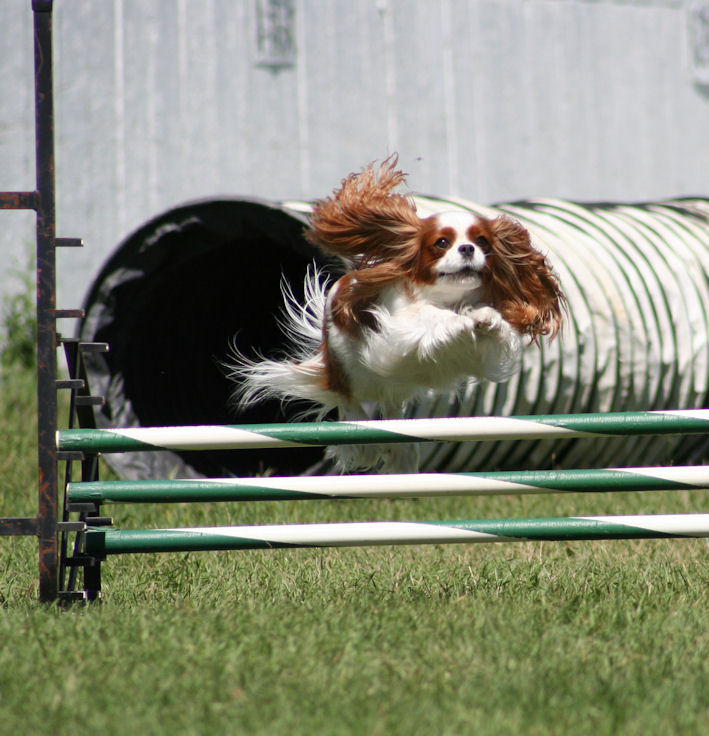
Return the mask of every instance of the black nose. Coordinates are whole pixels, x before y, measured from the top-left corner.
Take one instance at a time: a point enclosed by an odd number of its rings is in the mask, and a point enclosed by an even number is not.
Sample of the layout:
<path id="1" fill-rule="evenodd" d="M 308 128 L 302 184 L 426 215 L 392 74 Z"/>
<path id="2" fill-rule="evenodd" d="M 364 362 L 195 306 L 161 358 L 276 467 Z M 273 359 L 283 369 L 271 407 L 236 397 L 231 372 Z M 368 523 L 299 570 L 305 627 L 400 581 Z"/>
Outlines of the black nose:
<path id="1" fill-rule="evenodd" d="M 475 249 L 475 245 L 468 243 L 464 243 L 466 244 L 461 244 L 458 248 L 459 253 L 464 257 L 468 258 L 472 257 Z"/>

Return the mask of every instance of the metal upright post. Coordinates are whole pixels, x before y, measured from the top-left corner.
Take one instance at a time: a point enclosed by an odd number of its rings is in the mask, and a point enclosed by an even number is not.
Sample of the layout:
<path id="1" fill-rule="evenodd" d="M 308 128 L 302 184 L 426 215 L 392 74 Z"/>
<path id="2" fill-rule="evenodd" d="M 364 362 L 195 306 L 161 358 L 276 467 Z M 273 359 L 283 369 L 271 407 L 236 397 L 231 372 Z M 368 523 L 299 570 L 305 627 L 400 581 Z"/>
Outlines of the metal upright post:
<path id="1" fill-rule="evenodd" d="M 0 191 L 0 210 L 36 210 L 36 279 L 38 438 L 38 508 L 36 517 L 0 517 L 0 536 L 37 536 L 39 544 L 39 597 L 42 602 L 51 602 L 59 598 L 59 532 L 81 532 L 86 523 L 59 520 L 58 461 L 60 457 L 56 447 L 57 415 L 57 388 L 74 387 L 74 381 L 57 381 L 57 343 L 56 321 L 58 317 L 81 318 L 83 310 L 56 310 L 56 250 L 58 246 L 76 247 L 82 245 L 80 238 L 56 238 L 53 77 L 52 42 L 52 0 L 32 0 L 34 29 L 36 189 L 32 191 Z"/>
<path id="2" fill-rule="evenodd" d="M 55 437 L 57 428 L 56 283 L 55 172 L 54 157 L 54 116 L 52 66 L 52 0 L 33 0 L 34 26 L 35 108 L 37 208 L 37 343 L 38 451 L 38 482 L 39 597 L 42 602 L 56 600 L 58 589 L 58 473 Z"/>

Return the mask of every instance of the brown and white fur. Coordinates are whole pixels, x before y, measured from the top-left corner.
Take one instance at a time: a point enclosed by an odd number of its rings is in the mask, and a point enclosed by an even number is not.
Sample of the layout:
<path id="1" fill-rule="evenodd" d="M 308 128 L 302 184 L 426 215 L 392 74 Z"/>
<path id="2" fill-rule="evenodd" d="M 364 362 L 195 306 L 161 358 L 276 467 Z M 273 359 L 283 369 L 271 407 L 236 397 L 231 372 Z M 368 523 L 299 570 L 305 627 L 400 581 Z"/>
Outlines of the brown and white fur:
<path id="1" fill-rule="evenodd" d="M 405 180 L 394 156 L 377 167 L 370 165 L 362 173 L 349 175 L 332 197 L 316 202 L 306 239 L 327 253 L 343 258 L 348 271 L 328 289 L 315 269 L 306 275 L 305 304 L 298 304 L 285 286 L 285 328 L 295 346 L 288 360 L 247 360 L 235 350 L 229 373 L 236 382 L 235 400 L 243 406 L 268 398 L 311 400 L 321 407 L 319 417 L 336 408 L 341 419 L 401 416 L 406 402 L 427 391 L 447 392 L 469 378 L 504 381 L 518 370 L 523 343 L 555 336 L 560 329 L 564 300 L 557 278 L 542 255 L 532 247 L 528 232 L 520 223 L 505 215 L 490 220 L 459 209 L 420 219 L 410 197 L 392 191 Z M 417 448 L 407 445 L 333 447 L 329 452 L 341 470 L 415 471 L 418 466 Z"/>

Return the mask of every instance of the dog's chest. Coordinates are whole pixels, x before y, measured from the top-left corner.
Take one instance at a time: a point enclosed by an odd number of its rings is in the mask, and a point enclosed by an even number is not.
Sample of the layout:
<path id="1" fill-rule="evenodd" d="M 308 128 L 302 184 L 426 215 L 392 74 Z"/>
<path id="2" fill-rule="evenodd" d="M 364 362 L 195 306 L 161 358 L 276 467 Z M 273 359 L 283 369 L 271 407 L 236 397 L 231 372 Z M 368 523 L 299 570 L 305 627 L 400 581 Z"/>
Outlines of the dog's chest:
<path id="1" fill-rule="evenodd" d="M 373 310 L 378 325 L 377 329 L 366 329 L 356 336 L 339 332 L 336 328 L 328 335 L 330 347 L 347 374 L 354 394 L 360 398 L 375 399 L 385 393 L 396 399 L 399 395 L 404 398 L 423 388 L 446 387 L 463 372 L 461 361 L 465 358 L 456 355 L 456 345 L 460 343 L 460 351 L 469 355 L 471 322 L 454 309 L 446 308 L 415 297 L 404 290 L 390 289 L 379 298 Z M 464 345 L 460 338 L 463 332 L 467 332 L 469 336 Z"/>

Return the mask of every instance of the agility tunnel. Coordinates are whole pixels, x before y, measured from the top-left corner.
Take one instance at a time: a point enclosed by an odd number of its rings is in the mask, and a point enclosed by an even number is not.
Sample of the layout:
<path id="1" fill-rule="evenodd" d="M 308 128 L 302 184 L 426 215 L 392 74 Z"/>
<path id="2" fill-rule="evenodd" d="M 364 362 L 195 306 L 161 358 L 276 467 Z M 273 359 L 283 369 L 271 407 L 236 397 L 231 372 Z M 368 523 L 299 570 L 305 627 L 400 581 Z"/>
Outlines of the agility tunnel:
<path id="1" fill-rule="evenodd" d="M 467 209 L 490 218 L 504 212 L 520 220 L 556 269 L 568 299 L 569 311 L 562 337 L 550 345 L 526 350 L 520 372 L 505 384 L 470 383 L 458 393 L 427 397 L 411 407 L 407 418 L 598 414 L 707 407 L 709 384 L 709 200 L 694 198 L 642 204 L 583 204 L 554 200 L 523 201 L 487 207 L 461 200 L 416 196 L 420 216 L 453 208 Z M 109 343 L 110 351 L 85 356 L 91 394 L 105 396 L 105 405 L 94 407 L 92 419 L 96 429 L 177 426 L 289 423 L 294 409 L 272 402 L 238 413 L 227 408 L 231 387 L 220 366 L 234 335 L 242 352 L 276 354 L 285 346 L 277 321 L 282 302 L 280 282 L 283 276 L 301 297 L 305 270 L 314 259 L 327 271 L 336 273 L 338 265 L 323 260 L 302 237 L 310 205 L 223 198 L 186 204 L 157 216 L 123 241 L 101 269 L 87 295 L 79 336 L 82 341 Z M 447 473 L 506 470 L 694 463 L 702 460 L 708 447 L 706 435 L 635 435 L 620 437 L 535 437 L 514 441 L 505 435 L 487 442 L 423 442 L 421 470 Z M 105 459 L 126 479 L 247 476 L 266 471 L 282 475 L 309 475 L 328 472 L 319 444 L 297 448 L 279 446 L 239 449 L 175 447 L 161 452 L 108 453 Z"/>

